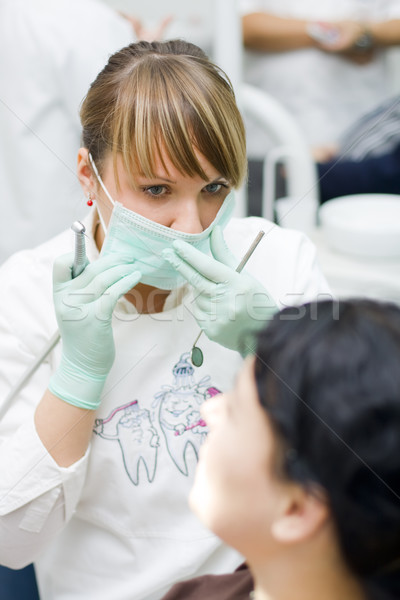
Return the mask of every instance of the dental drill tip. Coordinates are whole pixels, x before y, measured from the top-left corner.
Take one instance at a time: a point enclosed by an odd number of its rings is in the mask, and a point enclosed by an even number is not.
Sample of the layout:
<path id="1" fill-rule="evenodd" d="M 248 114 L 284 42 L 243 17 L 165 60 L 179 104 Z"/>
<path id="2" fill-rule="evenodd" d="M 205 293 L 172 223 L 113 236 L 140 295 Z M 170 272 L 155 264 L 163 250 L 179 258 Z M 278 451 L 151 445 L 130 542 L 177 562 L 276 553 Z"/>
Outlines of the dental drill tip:
<path id="1" fill-rule="evenodd" d="M 71 226 L 71 228 L 74 233 L 83 234 L 85 233 L 86 229 L 84 225 L 79 221 L 74 221 Z"/>

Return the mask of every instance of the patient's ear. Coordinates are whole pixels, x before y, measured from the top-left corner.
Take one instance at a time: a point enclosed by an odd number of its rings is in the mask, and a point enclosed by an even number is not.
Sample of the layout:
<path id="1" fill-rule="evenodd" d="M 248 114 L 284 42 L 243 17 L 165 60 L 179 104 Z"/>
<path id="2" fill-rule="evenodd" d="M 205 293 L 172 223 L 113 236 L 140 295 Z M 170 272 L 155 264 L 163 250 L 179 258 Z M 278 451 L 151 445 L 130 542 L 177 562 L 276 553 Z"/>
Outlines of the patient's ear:
<path id="1" fill-rule="evenodd" d="M 292 484 L 285 499 L 280 510 L 276 515 L 271 527 L 271 532 L 276 541 L 283 544 L 287 544 L 296 543 L 309 538 L 322 529 L 329 519 L 330 514 L 324 493 L 319 488 L 311 491 L 307 491 L 297 484 Z"/>

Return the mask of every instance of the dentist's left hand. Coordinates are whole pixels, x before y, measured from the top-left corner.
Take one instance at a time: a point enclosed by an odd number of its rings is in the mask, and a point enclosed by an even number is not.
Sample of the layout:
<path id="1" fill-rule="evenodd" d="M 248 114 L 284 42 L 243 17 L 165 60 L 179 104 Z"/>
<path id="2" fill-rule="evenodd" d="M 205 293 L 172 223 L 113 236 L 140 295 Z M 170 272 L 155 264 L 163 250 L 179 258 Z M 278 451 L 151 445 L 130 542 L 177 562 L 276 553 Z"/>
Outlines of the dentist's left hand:
<path id="1" fill-rule="evenodd" d="M 230 349 L 239 351 L 243 356 L 255 350 L 255 335 L 278 310 L 274 301 L 262 284 L 244 270 L 240 274 L 236 270 L 238 260 L 227 247 L 220 227 L 216 227 L 212 233 L 210 242 L 212 257 L 205 255 L 189 244 L 180 240 L 173 243 L 174 250 L 163 250 L 163 257 L 193 286 L 195 294 L 193 314 L 199 325 L 210 339 Z"/>
<path id="2" fill-rule="evenodd" d="M 119 298 L 133 288 L 140 280 L 141 274 L 134 263 L 118 264 L 115 257 L 111 256 L 102 257 L 87 266 L 79 276 L 72 280 L 73 255 L 69 254 L 60 257 L 55 261 L 53 272 L 53 296 L 57 320 L 62 341 L 62 353 L 60 365 L 50 381 L 49 388 L 51 392 L 66 402 L 82 408 L 95 409 L 99 406 L 101 393 L 107 377 L 115 358 L 115 350 L 112 327 L 112 313 Z"/>

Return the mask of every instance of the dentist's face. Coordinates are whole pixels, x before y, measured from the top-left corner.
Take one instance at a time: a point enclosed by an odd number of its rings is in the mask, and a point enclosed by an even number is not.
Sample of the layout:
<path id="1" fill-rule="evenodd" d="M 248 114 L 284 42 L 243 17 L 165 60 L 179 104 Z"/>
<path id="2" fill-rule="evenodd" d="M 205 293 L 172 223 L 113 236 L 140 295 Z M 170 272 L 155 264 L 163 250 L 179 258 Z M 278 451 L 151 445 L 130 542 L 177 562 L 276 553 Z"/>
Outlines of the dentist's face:
<path id="1" fill-rule="evenodd" d="M 182 173 L 174 166 L 166 155 L 157 159 L 155 169 L 156 176 L 149 178 L 139 174 L 135 178 L 136 188 L 132 187 L 121 160 L 118 159 L 117 165 L 120 188 L 118 191 L 114 176 L 113 162 L 111 156 L 106 160 L 102 172 L 102 179 L 104 184 L 114 201 L 119 201 L 127 208 L 147 218 L 170 228 L 187 233 L 200 233 L 210 225 L 215 218 L 220 207 L 231 189 L 229 182 L 198 152 L 197 159 L 207 176 L 206 182 L 199 175 L 191 176 Z M 111 215 L 112 206 L 101 188 L 97 186 L 96 198 L 98 207 L 101 211 L 106 225 Z"/>

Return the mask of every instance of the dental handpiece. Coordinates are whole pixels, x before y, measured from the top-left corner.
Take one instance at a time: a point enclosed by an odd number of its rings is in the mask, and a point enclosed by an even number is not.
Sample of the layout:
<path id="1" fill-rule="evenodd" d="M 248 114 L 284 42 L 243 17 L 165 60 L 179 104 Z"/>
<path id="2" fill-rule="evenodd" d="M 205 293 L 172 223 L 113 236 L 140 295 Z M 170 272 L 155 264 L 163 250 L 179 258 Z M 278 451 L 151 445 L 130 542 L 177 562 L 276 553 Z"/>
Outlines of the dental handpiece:
<path id="1" fill-rule="evenodd" d="M 72 268 L 72 278 L 74 278 L 81 274 L 87 265 L 88 261 L 86 256 L 85 237 L 85 233 L 86 229 L 84 225 L 79 221 L 75 221 L 71 227 L 75 234 L 75 249 L 74 260 Z"/>

